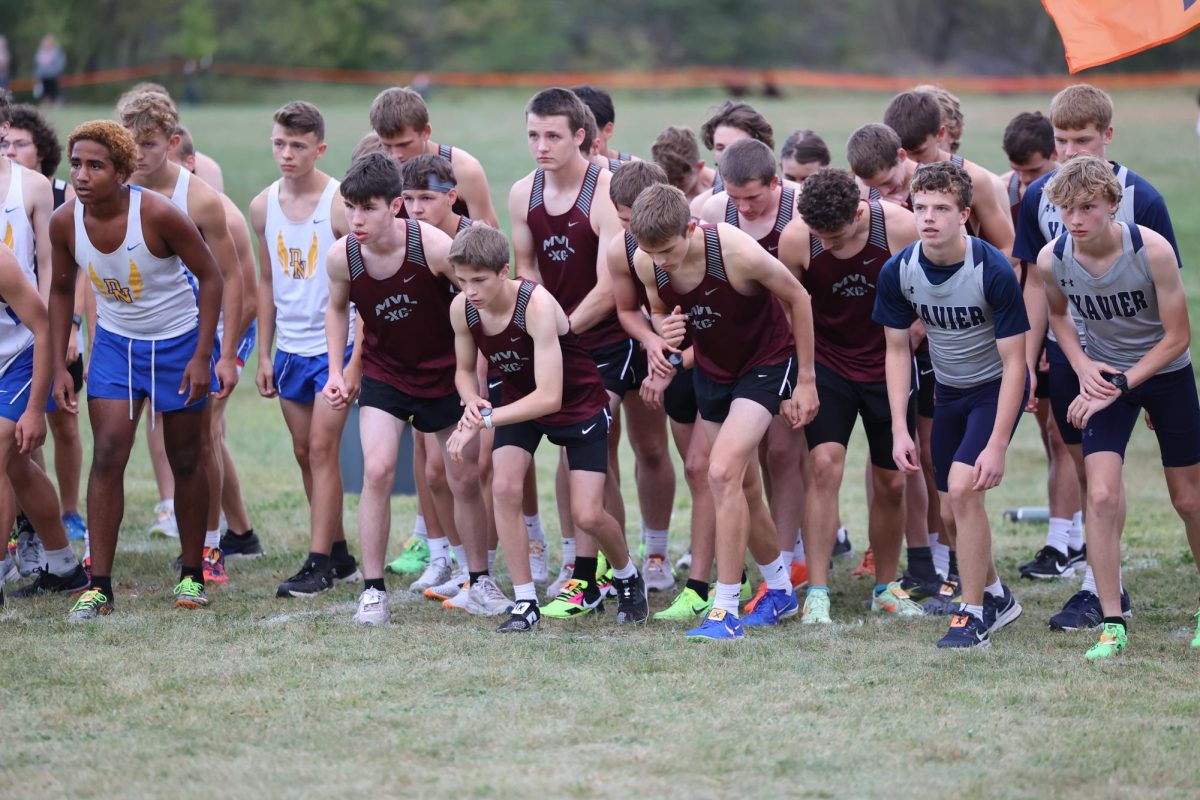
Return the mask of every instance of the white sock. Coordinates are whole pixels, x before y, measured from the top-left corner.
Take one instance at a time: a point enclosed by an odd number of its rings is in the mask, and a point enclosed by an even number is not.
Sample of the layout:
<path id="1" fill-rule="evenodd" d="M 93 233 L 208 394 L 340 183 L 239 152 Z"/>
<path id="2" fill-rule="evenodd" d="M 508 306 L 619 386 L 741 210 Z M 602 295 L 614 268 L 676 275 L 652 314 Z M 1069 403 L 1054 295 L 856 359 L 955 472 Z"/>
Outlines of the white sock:
<path id="1" fill-rule="evenodd" d="M 628 579 L 634 577 L 637 573 L 633 563 L 632 559 L 628 559 L 625 567 L 619 568 L 613 568 L 613 575 L 615 579 Z"/>
<path id="2" fill-rule="evenodd" d="M 1071 525 L 1069 540 L 1069 547 L 1077 551 L 1082 549 L 1084 542 L 1084 528 L 1083 515 L 1082 511 L 1078 511 L 1073 514 Z"/>
<path id="3" fill-rule="evenodd" d="M 219 546 L 221 533 L 219 529 L 206 531 L 204 546 L 205 549 L 214 548 Z"/>
<path id="4" fill-rule="evenodd" d="M 86 561 L 90 556 L 90 533 L 85 535 L 85 552 L 83 558 Z"/>
<path id="5" fill-rule="evenodd" d="M 563 565 L 574 565 L 576 558 L 576 541 L 574 537 L 562 539 Z"/>
<path id="6" fill-rule="evenodd" d="M 428 533 L 423 515 L 417 514 L 414 521 L 413 536 L 423 539 L 428 539 Z"/>
<path id="7" fill-rule="evenodd" d="M 223 510 L 219 512 L 218 530 L 226 530 L 228 526 L 227 525 L 227 518 Z"/>
<path id="8" fill-rule="evenodd" d="M 848 530 L 844 527 L 839 527 L 837 531 L 837 542 L 845 542 L 848 538 Z"/>
<path id="9" fill-rule="evenodd" d="M 793 563 L 806 563 L 804 543 L 802 536 L 802 528 L 798 528 L 797 530 L 795 543 L 793 551 Z"/>
<path id="10" fill-rule="evenodd" d="M 528 583 L 513 585 L 514 597 L 517 602 L 526 601 L 537 601 L 536 587 L 532 581 Z"/>
<path id="11" fill-rule="evenodd" d="M 967 613 L 979 620 L 983 619 L 983 605 L 971 605 L 963 604 L 962 609 Z"/>
<path id="12" fill-rule="evenodd" d="M 438 538 L 429 538 L 428 543 L 430 550 L 430 561 L 438 559 L 444 559 L 448 564 L 450 556 L 450 548 L 448 538 L 443 536 Z"/>
<path id="13" fill-rule="evenodd" d="M 1087 591 L 1098 595 L 1097 589 L 1092 568 L 1089 564 L 1086 570 L 1083 582 L 1081 586 L 1081 591 Z"/>
<path id="14" fill-rule="evenodd" d="M 46 566 L 51 573 L 59 577 L 66 577 L 75 571 L 79 564 L 77 557 L 71 547 L 67 546 L 59 550 L 45 550 Z"/>
<path id="15" fill-rule="evenodd" d="M 487 554 L 488 564 L 488 570 L 490 574 L 493 571 L 496 558 L 497 551 L 494 549 L 489 549 Z"/>
<path id="16" fill-rule="evenodd" d="M 524 521 L 527 528 L 527 532 L 530 540 L 545 543 L 545 533 L 540 518 L 540 514 L 536 514 L 531 516 L 524 516 Z"/>
<path id="17" fill-rule="evenodd" d="M 459 570 L 467 570 L 469 565 L 464 545 L 460 545 L 456 546 L 451 546 L 450 549 L 456 561 Z"/>
<path id="18" fill-rule="evenodd" d="M 1070 540 L 1072 521 L 1068 519 L 1051 517 L 1049 520 L 1049 525 L 1046 542 L 1046 545 L 1055 549 L 1063 555 L 1067 555 L 1067 550 Z"/>
<path id="19" fill-rule="evenodd" d="M 949 570 L 949 560 L 950 548 L 939 541 L 939 534 L 931 532 L 929 536 L 932 557 L 934 562 L 935 570 L 943 576 L 947 575 Z"/>
<path id="20" fill-rule="evenodd" d="M 175 503 L 173 498 L 160 501 L 163 508 L 173 513 L 175 509 Z"/>
<path id="21" fill-rule="evenodd" d="M 985 592 L 994 598 L 999 599 L 1003 598 L 1004 592 L 1001 581 L 998 579 L 994 583 L 985 587 Z"/>
<path id="22" fill-rule="evenodd" d="M 780 551 L 780 558 L 784 563 L 785 569 L 790 570 L 794 557 L 794 553 L 787 551 Z"/>
<path id="23" fill-rule="evenodd" d="M 647 556 L 654 555 L 665 557 L 667 553 L 668 535 L 668 530 L 658 530 L 646 528 L 644 532 Z"/>
<path id="24" fill-rule="evenodd" d="M 728 614 L 735 617 L 739 617 L 739 597 L 741 587 L 740 583 L 726 584 L 718 581 L 716 584 L 713 608 L 723 610 Z"/>
<path id="25" fill-rule="evenodd" d="M 791 594 L 792 590 L 790 578 L 790 569 L 783 564 L 782 558 L 778 557 L 768 564 L 757 564 L 769 590 L 784 590 Z"/>

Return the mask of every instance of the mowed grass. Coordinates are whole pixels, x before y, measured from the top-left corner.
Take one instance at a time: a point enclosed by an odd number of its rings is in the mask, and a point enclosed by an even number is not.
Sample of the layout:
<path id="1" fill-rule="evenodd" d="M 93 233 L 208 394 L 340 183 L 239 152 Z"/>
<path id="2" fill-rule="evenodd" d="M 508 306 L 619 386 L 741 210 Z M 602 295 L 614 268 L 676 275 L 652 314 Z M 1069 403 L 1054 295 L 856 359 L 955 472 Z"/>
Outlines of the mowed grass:
<path id="1" fill-rule="evenodd" d="M 754 633 L 732 647 L 685 643 L 677 626 L 616 629 L 611 617 L 545 625 L 534 637 L 499 637 L 492 621 L 453 615 L 424 600 L 401 601 L 405 581 L 391 577 L 393 625 L 366 631 L 350 624 L 356 590 L 347 587 L 310 601 L 275 599 L 277 581 L 294 572 L 308 544 L 307 508 L 278 405 L 258 398 L 248 372 L 230 404 L 230 438 L 251 513 L 269 556 L 231 566 L 232 579 L 207 612 L 174 612 L 169 601 L 175 543 L 149 541 L 144 533 L 156 495 L 144 447 L 138 444 L 126 478 L 126 513 L 116 570 L 118 614 L 88 626 L 67 626 L 64 598 L 9 603 L 0 619 L 0 705 L 9 735 L 0 768 L 0 796 L 161 796 L 185 791 L 215 796 L 472 796 L 557 795 L 874 797 L 904 793 L 964 796 L 1194 797 L 1199 654 L 1188 649 L 1198 583 L 1180 524 L 1168 501 L 1153 436 L 1139 427 L 1129 450 L 1126 582 L 1133 596 L 1132 649 L 1118 663 L 1093 667 L 1081 657 L 1095 634 L 1052 634 L 1044 622 L 1077 587 L 1076 581 L 1018 583 L 1014 569 L 1042 543 L 1045 528 L 1001 521 L 1004 507 L 1045 504 L 1045 463 L 1032 419 L 1023 420 L 1009 455 L 1007 478 L 989 499 L 998 565 L 1026 608 L 1023 618 L 997 636 L 990 653 L 952 654 L 933 649 L 946 621 L 880 622 L 862 608 L 871 583 L 849 576 L 850 560 L 839 563 L 832 580 L 834 630 L 813 631 L 794 624 Z M 272 109 L 292 97 L 320 97 L 330 129 L 325 169 L 338 176 L 366 123 L 371 91 L 285 88 L 263 106 L 184 109 L 199 147 L 222 161 L 230 195 L 242 205 L 276 176 L 267 144 Z M 1190 289 L 1197 291 L 1197 145 L 1190 94 L 1118 93 L 1112 157 L 1132 166 L 1162 189 L 1172 210 Z M 522 132 L 522 93 L 434 95 L 434 138 L 473 151 L 486 165 L 502 222 L 509 185 L 531 167 Z M 821 93 L 761 103 L 781 139 L 794 127 L 811 127 L 826 135 L 839 165 L 848 132 L 881 116 L 886 96 Z M 617 96 L 619 146 L 646 156 L 655 131 L 668 124 L 699 125 L 716 96 Z M 1049 97 L 965 97 L 965 155 L 1001 171 L 1000 132 L 1018 110 L 1047 109 Z M 862 474 L 865 441 L 853 441 L 840 506 L 860 556 L 867 540 Z M 544 446 L 538 458 L 541 509 L 557 556 L 552 447 Z M 688 546 L 688 496 L 680 479 L 672 525 L 672 556 Z M 392 553 L 412 527 L 414 499 L 395 498 Z M 67 108 L 54 116 L 63 134 L 78 120 L 112 114 L 109 108 Z M 630 539 L 635 544 L 638 516 L 627 447 L 623 459 Z M 355 552 L 355 497 L 348 495 L 344 519 Z"/>

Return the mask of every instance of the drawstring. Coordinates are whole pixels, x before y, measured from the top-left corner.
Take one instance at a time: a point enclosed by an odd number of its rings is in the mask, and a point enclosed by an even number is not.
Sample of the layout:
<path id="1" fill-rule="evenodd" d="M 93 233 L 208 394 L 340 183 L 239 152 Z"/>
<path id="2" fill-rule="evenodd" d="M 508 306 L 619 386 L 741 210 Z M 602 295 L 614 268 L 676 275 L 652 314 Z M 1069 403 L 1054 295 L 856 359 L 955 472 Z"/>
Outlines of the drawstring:
<path id="1" fill-rule="evenodd" d="M 127 339 L 127 383 L 129 407 L 129 418 L 132 422 L 134 418 L 134 406 L 132 384 L 132 339 Z"/>
<path id="2" fill-rule="evenodd" d="M 155 411 L 156 381 L 155 373 L 156 369 L 156 340 L 151 340 L 151 398 L 150 418 L 151 420 L 151 430 L 154 430 L 156 415 Z"/>

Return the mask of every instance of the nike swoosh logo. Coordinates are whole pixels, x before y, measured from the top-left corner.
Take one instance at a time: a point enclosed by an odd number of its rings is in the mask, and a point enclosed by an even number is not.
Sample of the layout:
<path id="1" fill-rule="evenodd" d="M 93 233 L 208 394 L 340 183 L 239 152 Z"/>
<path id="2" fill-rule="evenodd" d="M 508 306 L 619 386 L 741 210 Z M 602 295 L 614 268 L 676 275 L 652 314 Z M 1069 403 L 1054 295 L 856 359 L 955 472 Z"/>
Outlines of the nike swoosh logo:
<path id="1" fill-rule="evenodd" d="M 931 374 L 935 371 L 931 369 L 927 370 L 919 370 L 919 375 L 925 376 Z"/>
<path id="2" fill-rule="evenodd" d="M 16 211 L 20 208 L 20 206 L 16 206 L 18 207 L 8 208 L 6 206 L 5 211 L 7 213 L 12 213 Z"/>
<path id="3" fill-rule="evenodd" d="M 488 383 L 488 387 L 489 389 L 493 389 L 498 387 L 501 385 L 502 381 L 497 381 L 495 382 L 490 382 Z"/>
<path id="4" fill-rule="evenodd" d="M 403 279 L 402 283 L 407 283 L 414 279 L 417 276 L 414 274 Z"/>
<path id="5" fill-rule="evenodd" d="M 586 435 L 587 434 L 596 427 L 596 423 L 582 430 L 582 434 Z"/>
<path id="6" fill-rule="evenodd" d="M 140 242 L 132 245 L 127 246 L 127 251 L 131 251 L 135 249 L 141 245 L 141 243 Z"/>
<path id="7" fill-rule="evenodd" d="M 765 374 L 758 374 L 757 377 L 761 379 L 761 378 L 765 378 L 768 376 Z"/>
<path id="8" fill-rule="evenodd" d="M 596 364 L 597 369 L 603 369 L 603 368 L 608 366 L 610 364 L 607 362 L 604 363 Z"/>
<path id="9" fill-rule="evenodd" d="M 579 224 L 579 221 L 571 221 L 567 223 L 568 228 L 569 227 L 573 227 L 578 224 Z"/>
<path id="10" fill-rule="evenodd" d="M 510 337 L 510 342 L 514 343 L 520 341 L 522 337 L 518 336 L 519 337 Z"/>
<path id="11" fill-rule="evenodd" d="M 869 265 L 874 262 L 878 258 L 874 258 L 866 260 L 862 262 L 864 267 L 865 266 Z"/>
<path id="12" fill-rule="evenodd" d="M 705 292 L 705 296 L 708 296 L 717 291 L 719 287 L 715 287 L 711 289 L 706 291 Z"/>
<path id="13" fill-rule="evenodd" d="M 313 220 L 313 224 L 320 224 L 326 221 L 329 218 L 323 218 L 321 219 L 315 219 Z"/>

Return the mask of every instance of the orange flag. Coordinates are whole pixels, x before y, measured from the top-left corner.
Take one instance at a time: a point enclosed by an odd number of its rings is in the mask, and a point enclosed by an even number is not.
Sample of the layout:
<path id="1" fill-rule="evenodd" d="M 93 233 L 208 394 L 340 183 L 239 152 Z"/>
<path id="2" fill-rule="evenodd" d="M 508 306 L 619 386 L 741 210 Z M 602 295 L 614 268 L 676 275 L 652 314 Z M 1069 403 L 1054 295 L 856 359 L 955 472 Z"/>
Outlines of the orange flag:
<path id="1" fill-rule="evenodd" d="M 1200 25 L 1200 0 L 1042 0 L 1044 7 L 1056 24 L 1064 43 L 1068 65 L 1071 73 L 1115 61 L 1176 39 Z"/>

